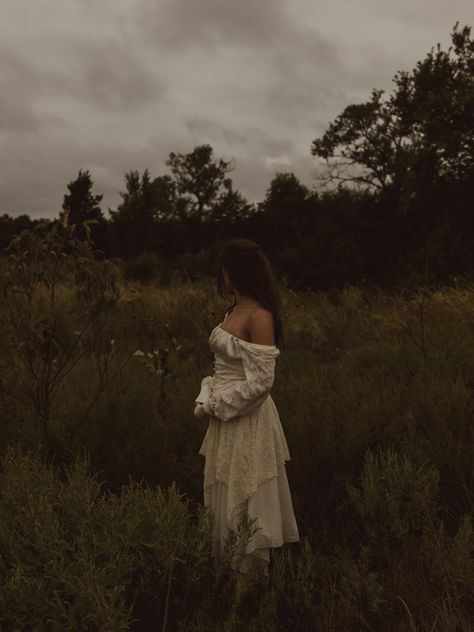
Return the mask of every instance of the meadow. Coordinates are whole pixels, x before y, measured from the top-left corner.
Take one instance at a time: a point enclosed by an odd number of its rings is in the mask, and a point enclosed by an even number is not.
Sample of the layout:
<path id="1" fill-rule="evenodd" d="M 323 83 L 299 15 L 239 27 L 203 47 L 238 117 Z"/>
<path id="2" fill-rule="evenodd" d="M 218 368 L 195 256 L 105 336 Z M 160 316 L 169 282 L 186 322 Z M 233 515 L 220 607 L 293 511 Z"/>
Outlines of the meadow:
<path id="1" fill-rule="evenodd" d="M 287 470 L 301 541 L 272 551 L 270 588 L 255 587 L 237 601 L 228 564 L 216 570 L 210 557 L 210 519 L 202 507 L 203 457 L 197 454 L 208 424 L 192 415 L 201 378 L 213 371 L 208 336 L 232 301 L 218 297 L 213 279 L 162 286 L 125 281 L 116 262 L 90 261 L 84 253 L 33 259 L 18 252 L 2 268 L 0 387 L 1 424 L 0 429 L 0 630 L 52 631 L 276 631 L 468 632 L 474 630 L 474 286 L 392 288 L 350 286 L 327 292 L 280 290 L 287 342 L 278 359 L 273 393 L 292 457 Z M 67 275 L 55 274 L 67 259 Z"/>

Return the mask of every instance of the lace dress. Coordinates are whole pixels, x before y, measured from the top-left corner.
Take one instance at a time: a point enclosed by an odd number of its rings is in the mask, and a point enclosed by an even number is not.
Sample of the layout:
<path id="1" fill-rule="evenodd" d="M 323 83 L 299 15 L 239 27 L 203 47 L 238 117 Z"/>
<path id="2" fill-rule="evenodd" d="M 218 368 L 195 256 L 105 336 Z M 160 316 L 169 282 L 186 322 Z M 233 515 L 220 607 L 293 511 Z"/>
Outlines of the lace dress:
<path id="1" fill-rule="evenodd" d="M 219 323 L 209 335 L 209 345 L 214 354 L 214 375 L 203 378 L 196 402 L 202 402 L 203 411 L 208 416 L 209 426 L 199 451 L 205 458 L 204 479 L 204 505 L 214 511 L 215 529 L 213 538 L 212 557 L 219 558 L 222 553 L 229 528 L 235 529 L 244 514 L 257 519 L 253 528 L 257 530 L 245 547 L 245 553 L 238 569 L 243 573 L 248 573 L 255 558 L 259 558 L 267 577 L 270 548 L 280 547 L 285 542 L 300 541 L 284 464 L 291 459 L 278 412 L 270 393 L 273 384 L 276 359 L 281 353 L 276 346 L 259 344 L 246 341 L 221 328 Z"/>

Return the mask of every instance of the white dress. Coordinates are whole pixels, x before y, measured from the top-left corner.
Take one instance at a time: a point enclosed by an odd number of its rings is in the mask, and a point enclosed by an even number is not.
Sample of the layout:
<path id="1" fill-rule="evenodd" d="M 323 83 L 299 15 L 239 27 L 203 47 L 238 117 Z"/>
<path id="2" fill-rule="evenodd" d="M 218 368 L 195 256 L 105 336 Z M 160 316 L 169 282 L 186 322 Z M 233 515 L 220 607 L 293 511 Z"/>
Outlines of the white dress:
<path id="1" fill-rule="evenodd" d="M 274 345 L 264 345 L 246 341 L 222 329 L 219 323 L 209 335 L 209 345 L 214 354 L 214 375 L 203 378 L 196 402 L 203 402 L 203 409 L 209 420 L 209 426 L 199 451 L 205 457 L 204 480 L 204 505 L 213 511 L 215 519 L 215 530 L 213 536 L 212 557 L 219 558 L 222 553 L 229 528 L 235 529 L 244 514 L 257 519 L 253 528 L 257 530 L 245 547 L 245 555 L 239 566 L 241 573 L 248 573 L 254 560 L 259 557 L 267 575 L 271 548 L 280 547 L 285 542 L 300 541 L 284 464 L 291 459 L 278 412 L 270 393 L 273 384 L 276 359 L 281 351 Z"/>

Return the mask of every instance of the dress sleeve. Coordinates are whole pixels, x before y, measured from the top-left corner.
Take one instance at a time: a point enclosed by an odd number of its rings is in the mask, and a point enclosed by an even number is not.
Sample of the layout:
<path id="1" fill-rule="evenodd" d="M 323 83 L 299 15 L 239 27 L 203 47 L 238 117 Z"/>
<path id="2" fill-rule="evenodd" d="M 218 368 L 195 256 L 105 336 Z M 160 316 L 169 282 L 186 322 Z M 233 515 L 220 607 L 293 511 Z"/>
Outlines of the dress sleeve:
<path id="1" fill-rule="evenodd" d="M 195 403 L 203 403 L 209 400 L 210 395 L 212 387 L 213 376 L 205 376 L 201 381 L 201 389 L 198 395 L 195 400 Z"/>
<path id="2" fill-rule="evenodd" d="M 280 353 L 279 349 L 274 346 L 248 344 L 239 343 L 240 353 L 243 363 L 246 379 L 238 381 L 229 389 L 210 389 L 210 396 L 204 404 L 204 409 L 208 415 L 212 416 L 224 421 L 228 421 L 235 418 L 249 413 L 254 410 L 264 402 L 270 392 L 274 382 L 276 359 Z"/>

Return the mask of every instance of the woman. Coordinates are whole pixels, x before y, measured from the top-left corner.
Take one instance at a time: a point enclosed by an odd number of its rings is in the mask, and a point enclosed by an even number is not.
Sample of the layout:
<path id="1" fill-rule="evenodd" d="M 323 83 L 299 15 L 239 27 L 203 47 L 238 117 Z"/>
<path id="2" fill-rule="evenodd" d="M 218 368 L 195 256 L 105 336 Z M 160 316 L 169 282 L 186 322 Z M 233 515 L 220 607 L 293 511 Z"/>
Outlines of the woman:
<path id="1" fill-rule="evenodd" d="M 240 546 L 241 562 L 232 564 L 238 575 L 237 588 L 242 588 L 254 563 L 267 579 L 269 574 L 270 548 L 280 547 L 285 542 L 294 542 L 300 539 L 293 509 L 285 466 L 290 456 L 278 412 L 270 393 L 274 380 L 275 364 L 280 352 L 276 345 L 284 342 L 280 313 L 280 303 L 272 270 L 267 258 L 255 241 L 234 239 L 226 243 L 217 260 L 217 283 L 219 294 L 224 298 L 226 292 L 235 296 L 234 303 L 226 312 L 222 321 L 211 331 L 209 345 L 214 354 L 214 374 L 202 379 L 200 392 L 195 402 L 195 416 L 209 419 L 209 426 L 199 452 L 206 459 L 204 473 L 204 505 L 212 510 L 215 518 L 212 555 L 217 561 L 223 551 L 229 528 L 236 529 L 245 514 L 255 520 L 251 530 L 256 530 L 246 545 L 243 539 Z"/>

